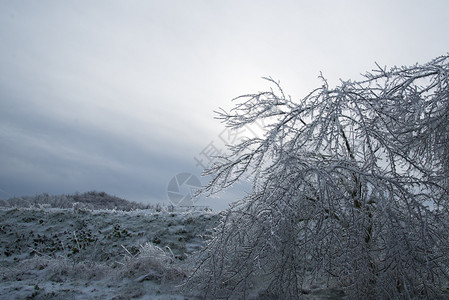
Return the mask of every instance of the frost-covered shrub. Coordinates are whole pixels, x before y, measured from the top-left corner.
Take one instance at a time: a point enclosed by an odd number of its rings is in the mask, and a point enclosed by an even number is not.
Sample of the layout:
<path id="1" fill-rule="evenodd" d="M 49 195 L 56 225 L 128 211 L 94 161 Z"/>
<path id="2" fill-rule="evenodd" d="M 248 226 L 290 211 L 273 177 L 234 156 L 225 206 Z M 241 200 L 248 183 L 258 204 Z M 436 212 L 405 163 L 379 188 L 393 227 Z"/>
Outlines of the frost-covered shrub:
<path id="1" fill-rule="evenodd" d="M 125 248 L 124 248 L 128 255 L 124 257 L 123 268 L 121 272 L 121 276 L 126 277 L 133 277 L 138 276 L 138 281 L 149 280 L 163 281 L 172 280 L 179 280 L 185 277 L 186 274 L 179 262 L 175 258 L 169 247 L 165 250 L 151 243 L 146 243 L 140 246 L 139 254 L 133 255 Z"/>
<path id="2" fill-rule="evenodd" d="M 449 56 L 442 56 L 426 64 L 387 70 L 381 67 L 365 75 L 362 81 L 345 81 L 331 89 L 323 77 L 321 86 L 299 101 L 287 97 L 277 82 L 267 79 L 275 87 L 267 92 L 242 96 L 234 109 L 229 112 L 221 110 L 218 115 L 232 131 L 255 124 L 264 124 L 264 137 L 249 138 L 229 147 L 229 152 L 204 173 L 214 177 L 202 193 L 211 194 L 223 190 L 240 180 L 249 179 L 254 184 L 252 193 L 236 203 L 222 215 L 221 221 L 208 245 L 197 257 L 197 268 L 190 280 L 190 284 L 203 286 L 204 298 L 247 298 L 251 290 L 263 289 L 265 294 L 281 299 L 297 299 L 318 281 L 339 288 L 350 298 L 359 299 L 435 298 L 440 296 L 448 280 L 449 258 Z"/>

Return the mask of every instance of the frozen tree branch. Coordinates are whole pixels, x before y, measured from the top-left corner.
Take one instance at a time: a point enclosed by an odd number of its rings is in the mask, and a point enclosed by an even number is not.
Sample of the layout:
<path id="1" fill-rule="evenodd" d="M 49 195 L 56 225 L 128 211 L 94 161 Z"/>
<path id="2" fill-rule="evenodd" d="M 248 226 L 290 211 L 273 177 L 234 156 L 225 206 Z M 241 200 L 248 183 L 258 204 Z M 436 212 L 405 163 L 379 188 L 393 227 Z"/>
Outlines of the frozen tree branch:
<path id="1" fill-rule="evenodd" d="M 441 56 L 426 64 L 409 67 L 380 68 L 365 74 L 362 81 L 344 81 L 332 90 L 322 76 L 322 85 L 297 102 L 286 96 L 279 83 L 270 78 L 266 78 L 274 87 L 269 91 L 237 97 L 235 108 L 228 112 L 219 110 L 216 117 L 234 130 L 263 119 L 266 125 L 263 138 L 248 139 L 229 147 L 229 153 L 204 173 L 214 176 L 202 192 L 207 195 L 218 192 L 247 177 L 253 178 L 253 192 L 226 210 L 214 236 L 198 258 L 198 269 L 189 280 L 206 285 L 205 298 L 246 298 L 250 290 L 262 286 L 267 294 L 280 298 L 297 299 L 316 280 L 326 280 L 344 290 L 352 298 L 438 298 L 448 282 L 449 258 L 449 81 L 449 56 Z"/>

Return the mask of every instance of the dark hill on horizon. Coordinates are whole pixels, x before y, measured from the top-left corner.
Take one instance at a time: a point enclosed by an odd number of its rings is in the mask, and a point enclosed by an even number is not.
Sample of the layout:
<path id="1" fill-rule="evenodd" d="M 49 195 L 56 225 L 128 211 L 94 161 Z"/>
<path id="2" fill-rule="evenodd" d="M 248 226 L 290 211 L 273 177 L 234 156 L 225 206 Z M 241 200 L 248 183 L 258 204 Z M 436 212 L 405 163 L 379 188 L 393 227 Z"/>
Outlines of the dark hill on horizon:
<path id="1" fill-rule="evenodd" d="M 100 209 L 113 209 L 125 211 L 140 209 L 161 209 L 161 205 L 144 204 L 131 201 L 107 194 L 104 192 L 91 191 L 83 193 L 77 193 L 70 195 L 50 195 L 45 193 L 34 196 L 13 197 L 6 200 L 0 200 L 0 207 L 23 207 L 28 208 L 44 206 L 54 208 L 76 208 L 97 210 Z"/>

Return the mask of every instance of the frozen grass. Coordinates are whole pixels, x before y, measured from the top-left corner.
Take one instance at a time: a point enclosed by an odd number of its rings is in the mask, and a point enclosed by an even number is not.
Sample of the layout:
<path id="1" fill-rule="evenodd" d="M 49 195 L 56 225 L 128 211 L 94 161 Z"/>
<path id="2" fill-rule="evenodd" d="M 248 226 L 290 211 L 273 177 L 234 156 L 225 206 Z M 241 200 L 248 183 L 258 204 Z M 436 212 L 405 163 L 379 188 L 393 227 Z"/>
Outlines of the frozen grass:
<path id="1" fill-rule="evenodd" d="M 203 248 L 205 237 L 211 234 L 218 221 L 219 215 L 211 211 L 167 208 L 136 209 L 127 211 L 102 209 L 96 210 L 75 206 L 71 208 L 61 208 L 34 205 L 23 207 L 0 207 L 0 299 L 195 299 L 200 299 L 201 292 L 193 286 L 182 286 L 194 268 L 194 262 L 190 259 L 191 254 Z M 341 291 L 312 286 L 304 291 L 304 299 L 336 299 L 341 297 Z M 261 290 L 255 289 L 251 295 L 253 299 L 271 299 L 269 294 L 263 293 L 263 281 Z"/>
<path id="2" fill-rule="evenodd" d="M 218 216 L 208 211 L 186 211 L 146 209 L 125 212 L 118 210 L 94 210 L 74 208 L 66 209 L 33 206 L 33 208 L 0 208 L 0 299 L 131 299 L 196 299 L 180 292 L 178 288 L 189 272 L 188 256 L 202 247 L 204 234 L 215 226 Z"/>

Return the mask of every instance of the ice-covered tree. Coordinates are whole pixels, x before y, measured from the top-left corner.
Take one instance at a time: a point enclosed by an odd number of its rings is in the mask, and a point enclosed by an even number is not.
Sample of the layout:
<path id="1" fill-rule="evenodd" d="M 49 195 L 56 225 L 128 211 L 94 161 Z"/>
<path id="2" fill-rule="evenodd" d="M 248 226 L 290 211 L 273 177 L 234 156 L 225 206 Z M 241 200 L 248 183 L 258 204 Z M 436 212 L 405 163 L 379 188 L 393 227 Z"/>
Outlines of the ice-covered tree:
<path id="1" fill-rule="evenodd" d="M 297 299 L 315 282 L 323 282 L 340 287 L 348 297 L 362 299 L 433 298 L 441 296 L 448 281 L 449 261 L 449 54 L 435 59 L 424 65 L 386 69 L 379 66 L 358 81 L 342 81 L 338 87 L 330 88 L 325 78 L 321 77 L 322 85 L 300 100 L 295 101 L 285 95 L 280 85 L 269 77 L 272 90 L 238 97 L 236 107 L 229 112 L 221 110 L 217 116 L 233 130 L 264 120 L 265 130 L 262 138 L 249 138 L 229 147 L 229 152 L 205 172 L 213 178 L 202 192 L 206 194 L 216 193 L 241 180 L 252 180 L 252 192 L 223 212 L 221 222 L 206 247 L 198 256 L 198 266 L 191 278 L 191 283 L 204 285 L 205 298 L 246 298 L 250 290 L 262 289 L 265 294 L 281 299 Z"/>

